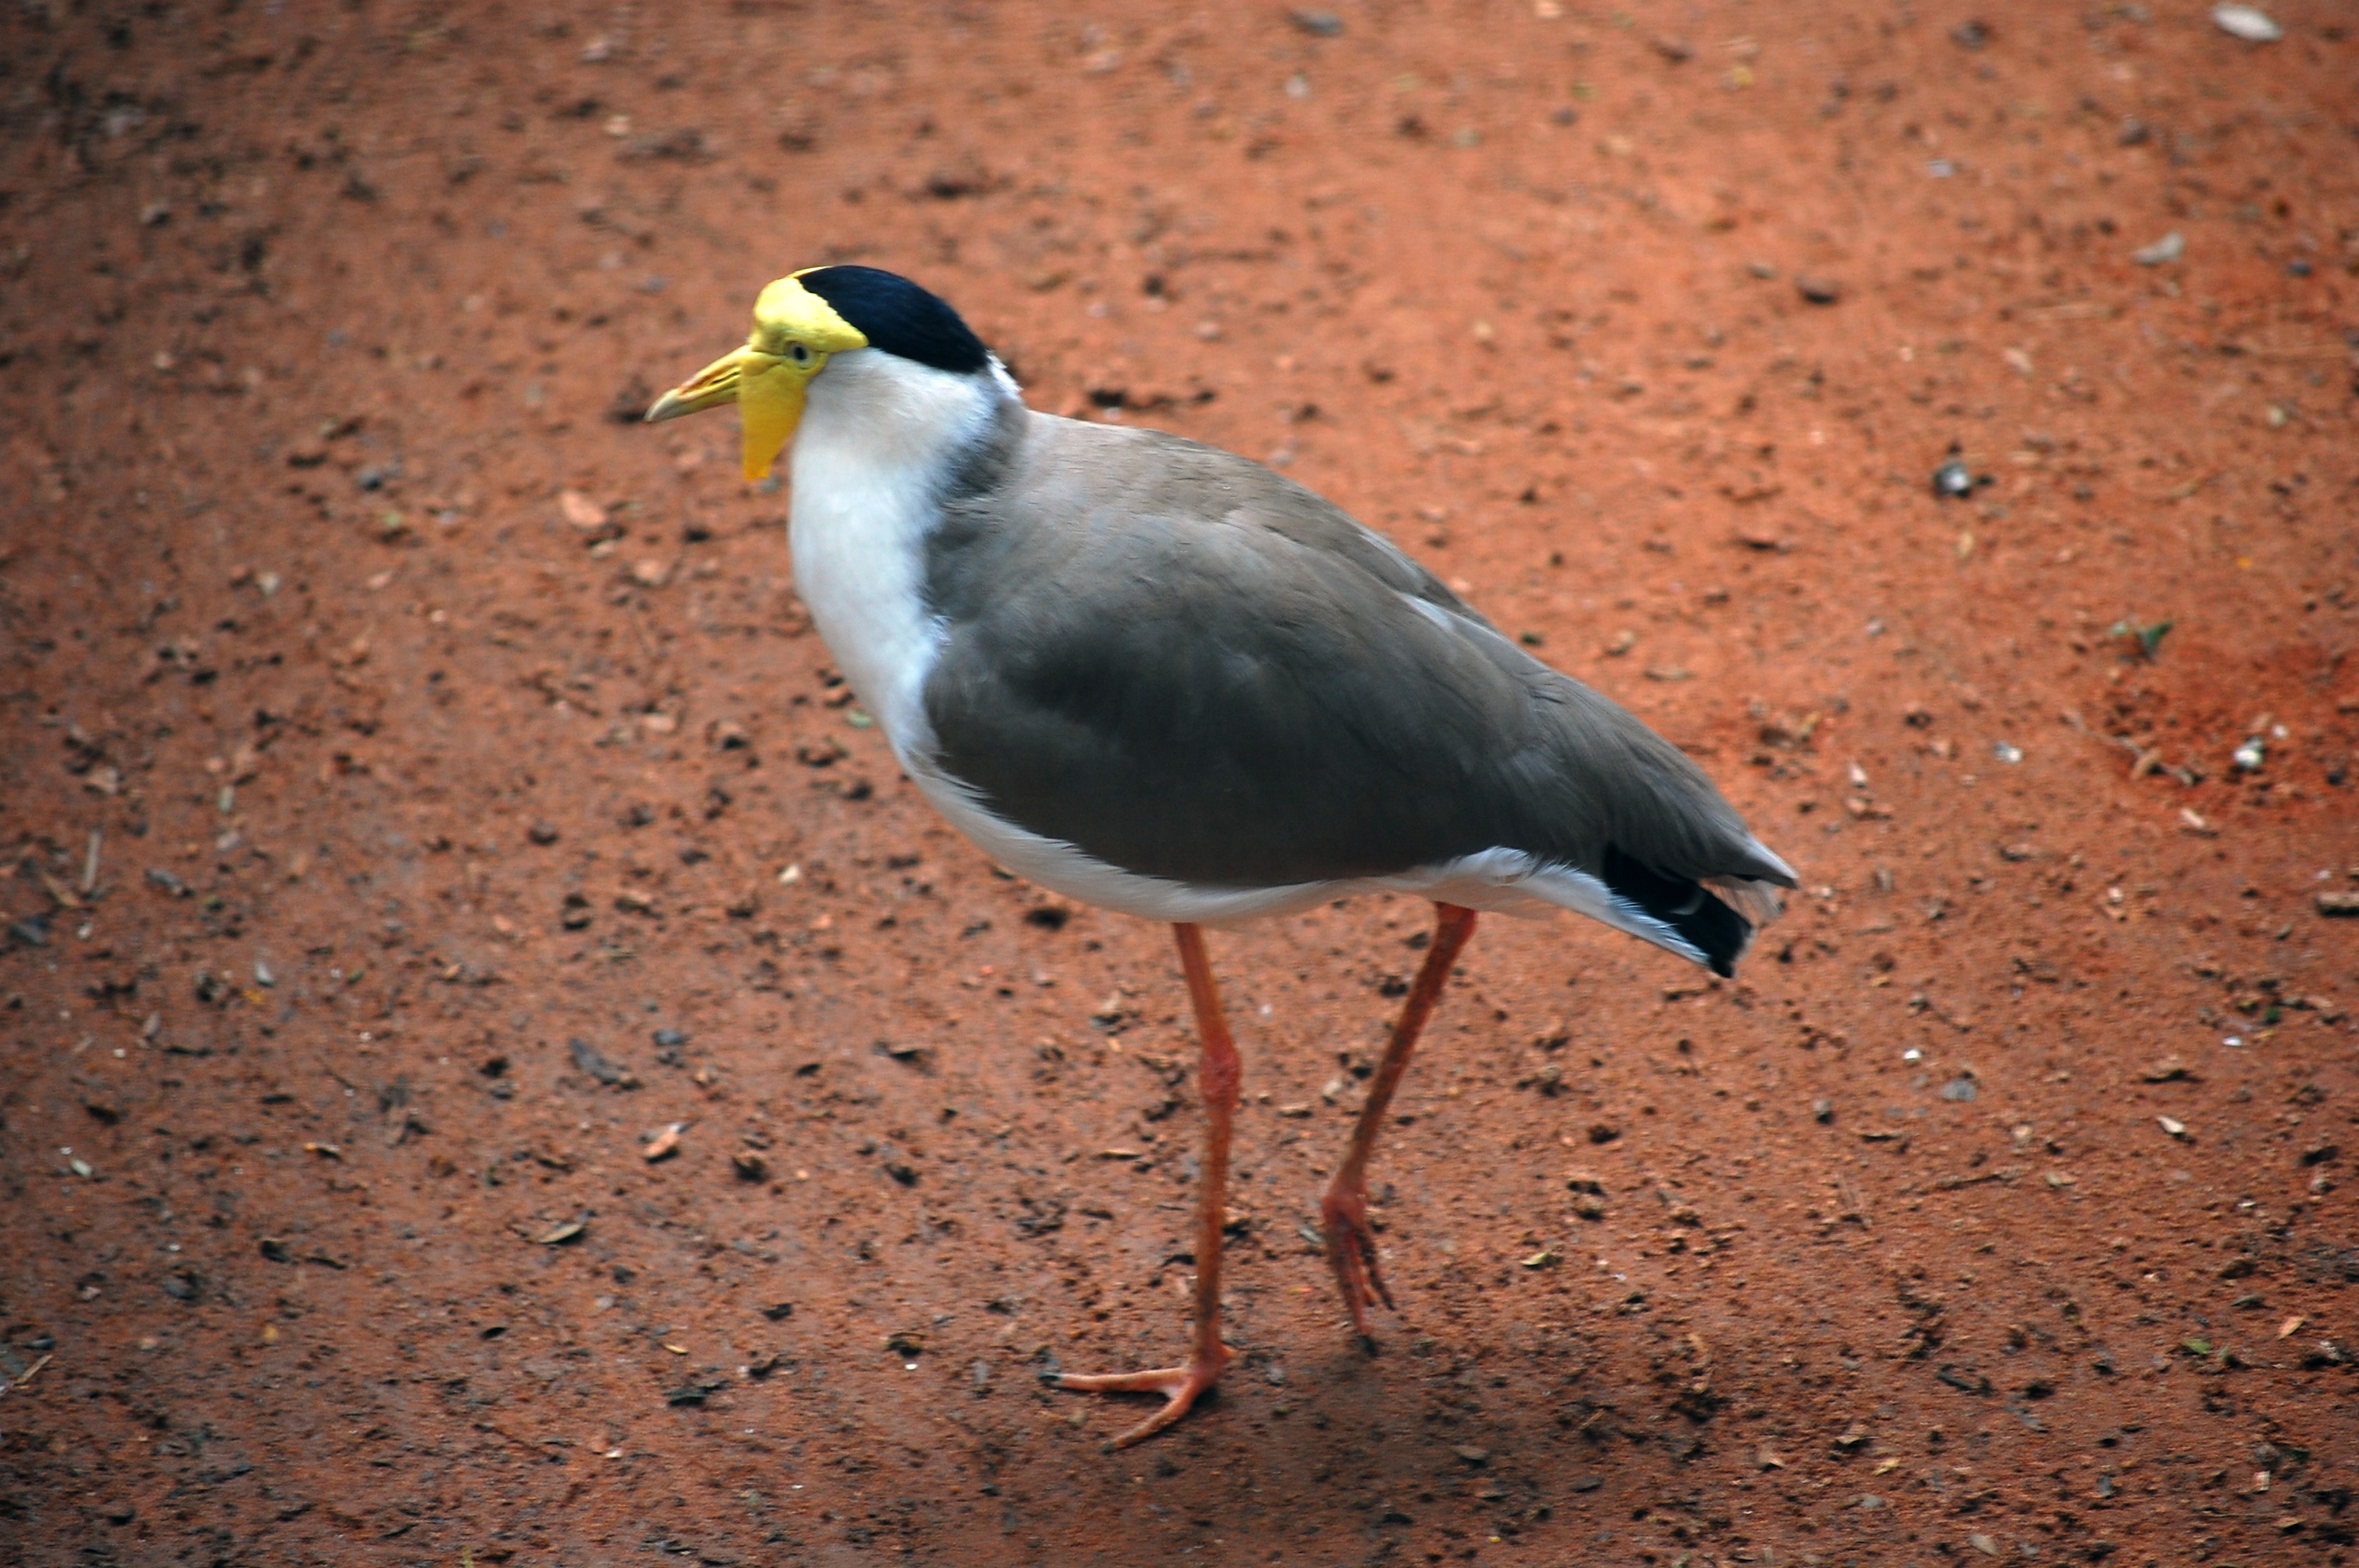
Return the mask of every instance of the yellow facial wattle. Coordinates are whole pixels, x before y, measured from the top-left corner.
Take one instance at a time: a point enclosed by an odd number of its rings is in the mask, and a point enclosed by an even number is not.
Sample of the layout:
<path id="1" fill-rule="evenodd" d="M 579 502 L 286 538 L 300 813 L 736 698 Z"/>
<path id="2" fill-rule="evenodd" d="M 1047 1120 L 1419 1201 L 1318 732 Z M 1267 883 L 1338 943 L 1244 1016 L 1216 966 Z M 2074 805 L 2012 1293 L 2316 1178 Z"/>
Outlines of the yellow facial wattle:
<path id="1" fill-rule="evenodd" d="M 659 398 L 644 417 L 651 423 L 734 402 L 741 408 L 743 470 L 749 482 L 766 478 L 799 424 L 810 380 L 820 373 L 831 354 L 868 346 L 866 337 L 799 281 L 802 272 L 768 284 L 756 303 L 755 326 L 746 344 L 716 361 Z"/>
<path id="2" fill-rule="evenodd" d="M 744 475 L 749 482 L 765 478 L 798 426 L 805 406 L 809 381 L 826 356 L 813 354 L 813 364 L 798 364 L 788 359 L 761 353 L 749 348 L 739 351 L 742 362 L 736 399 L 741 416 Z"/>

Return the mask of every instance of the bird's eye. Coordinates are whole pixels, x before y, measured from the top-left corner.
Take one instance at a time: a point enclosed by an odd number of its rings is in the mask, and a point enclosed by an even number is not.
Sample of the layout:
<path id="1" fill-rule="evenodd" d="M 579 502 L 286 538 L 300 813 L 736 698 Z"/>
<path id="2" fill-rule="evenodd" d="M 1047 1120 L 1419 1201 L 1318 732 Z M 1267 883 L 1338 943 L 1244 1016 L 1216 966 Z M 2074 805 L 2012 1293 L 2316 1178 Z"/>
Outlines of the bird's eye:
<path id="1" fill-rule="evenodd" d="M 810 356 L 810 351 L 806 346 L 799 342 L 790 343 L 788 351 L 789 356 L 796 364 L 799 365 L 808 363 Z"/>

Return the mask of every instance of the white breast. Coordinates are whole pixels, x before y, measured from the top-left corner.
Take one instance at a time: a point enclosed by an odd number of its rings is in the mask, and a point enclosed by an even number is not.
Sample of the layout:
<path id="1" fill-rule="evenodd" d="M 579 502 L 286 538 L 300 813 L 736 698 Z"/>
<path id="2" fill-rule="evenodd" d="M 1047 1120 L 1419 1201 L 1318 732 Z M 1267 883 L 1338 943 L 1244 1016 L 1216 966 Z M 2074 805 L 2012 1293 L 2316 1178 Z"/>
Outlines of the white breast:
<path id="1" fill-rule="evenodd" d="M 982 428 L 1001 392 L 999 384 L 934 370 L 868 349 L 835 355 L 813 380 L 792 451 L 791 548 L 797 589 L 844 676 L 903 760 L 929 746 L 921 690 L 942 638 L 922 600 L 924 539 L 938 519 L 937 504 L 946 467 Z"/>

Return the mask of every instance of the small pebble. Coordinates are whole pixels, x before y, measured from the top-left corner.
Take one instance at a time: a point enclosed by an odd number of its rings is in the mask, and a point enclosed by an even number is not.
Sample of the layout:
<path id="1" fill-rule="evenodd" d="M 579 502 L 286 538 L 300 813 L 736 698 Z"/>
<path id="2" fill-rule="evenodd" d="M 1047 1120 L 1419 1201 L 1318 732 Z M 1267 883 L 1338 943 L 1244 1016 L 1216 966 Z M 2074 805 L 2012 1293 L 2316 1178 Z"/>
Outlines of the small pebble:
<path id="1" fill-rule="evenodd" d="M 2179 231 L 2173 230 L 2152 243 L 2132 253 L 2131 259 L 2137 265 L 2147 266 L 2160 266 L 2179 260 L 2185 252 L 2185 239 Z"/>
<path id="2" fill-rule="evenodd" d="M 1798 275 L 1795 280 L 1796 290 L 1805 301 L 1816 305 L 1830 306 L 1839 302 L 1843 287 L 1838 280 L 1806 275 Z"/>
<path id="3" fill-rule="evenodd" d="M 1832 1121 L 1834 1115 L 1834 1106 L 1830 1098 L 1819 1098 L 1812 1101 L 1811 1111 L 1814 1119 L 1819 1123 L 1827 1124 Z"/>
<path id="4" fill-rule="evenodd" d="M 2266 13 L 2252 5 L 2223 3 L 2212 6 L 2211 18 L 2221 30 L 2246 42 L 2267 43 L 2282 40 L 2284 35 L 2283 28 Z"/>
<path id="5" fill-rule="evenodd" d="M 1974 478 L 1969 466 L 1960 459 L 1954 457 L 1940 464 L 1933 472 L 1931 483 L 1933 492 L 1938 498 L 1961 499 L 1971 495 L 1974 488 Z"/>

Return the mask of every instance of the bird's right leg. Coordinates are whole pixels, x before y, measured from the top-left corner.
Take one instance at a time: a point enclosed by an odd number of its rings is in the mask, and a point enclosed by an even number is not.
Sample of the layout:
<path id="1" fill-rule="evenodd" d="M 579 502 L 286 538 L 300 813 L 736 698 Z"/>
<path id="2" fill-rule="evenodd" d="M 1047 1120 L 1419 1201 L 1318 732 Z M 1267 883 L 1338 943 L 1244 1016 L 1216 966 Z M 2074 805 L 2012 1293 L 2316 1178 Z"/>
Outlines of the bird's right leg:
<path id="1" fill-rule="evenodd" d="M 1174 928 L 1198 1023 L 1201 1046 L 1199 1082 L 1208 1120 L 1206 1149 L 1200 1177 L 1195 1250 L 1194 1340 L 1187 1365 L 1131 1373 L 1060 1376 L 1053 1379 L 1060 1388 L 1084 1391 L 1161 1393 L 1167 1401 L 1161 1410 L 1113 1441 L 1114 1448 L 1127 1447 L 1175 1423 L 1201 1394 L 1212 1388 L 1234 1353 L 1222 1341 L 1220 1281 L 1227 1180 L 1234 1117 L 1241 1076 L 1241 1064 L 1226 1024 L 1199 926 L 1176 923 Z"/>
<path id="2" fill-rule="evenodd" d="M 1471 908 L 1437 903 L 1437 930 L 1374 1077 L 1343 1161 L 1321 1203 L 1321 1227 L 1326 1254 L 1359 1336 L 1374 1349 L 1368 1308 L 1379 1302 L 1389 1309 L 1393 1304 L 1379 1268 L 1374 1236 L 1367 1218 L 1365 1173 L 1386 1115 L 1421 1032 L 1448 979 L 1452 965 L 1474 929 L 1476 914 Z"/>

